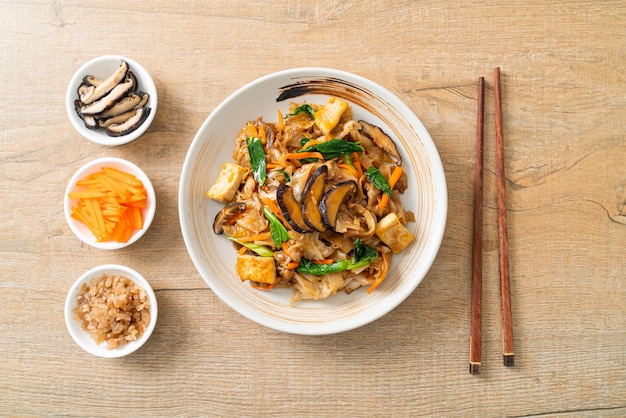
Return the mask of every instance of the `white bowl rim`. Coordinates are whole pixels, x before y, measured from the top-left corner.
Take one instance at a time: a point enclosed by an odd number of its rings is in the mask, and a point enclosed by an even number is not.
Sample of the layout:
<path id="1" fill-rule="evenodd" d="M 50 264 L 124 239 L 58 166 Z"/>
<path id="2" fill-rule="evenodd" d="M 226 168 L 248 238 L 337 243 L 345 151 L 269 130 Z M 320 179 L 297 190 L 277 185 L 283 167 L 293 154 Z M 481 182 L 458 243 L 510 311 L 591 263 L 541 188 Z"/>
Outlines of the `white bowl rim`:
<path id="1" fill-rule="evenodd" d="M 102 157 L 90 161 L 79 168 L 72 176 L 65 190 L 64 199 L 64 214 L 69 227 L 76 236 L 83 242 L 95 248 L 106 250 L 114 250 L 124 248 L 138 241 L 147 231 L 151 225 L 156 212 L 156 194 L 151 180 L 141 168 L 135 164 L 125 159 L 117 157 Z M 86 173 L 93 169 L 97 171 L 101 166 L 114 165 L 119 167 L 123 167 L 129 172 L 133 174 L 141 180 L 147 193 L 148 204 L 144 213 L 144 224 L 142 229 L 135 231 L 131 237 L 127 242 L 123 243 L 112 241 L 102 242 L 98 242 L 87 228 L 71 217 L 72 200 L 68 195 L 75 187 L 76 182 L 82 178 Z"/>
<path id="2" fill-rule="evenodd" d="M 209 114 L 196 133 L 187 153 L 180 178 L 178 203 L 179 209 L 179 216 L 183 238 L 192 262 L 203 279 L 215 294 L 232 309 L 252 321 L 271 329 L 293 334 L 308 335 L 329 335 L 353 330 L 375 321 L 390 312 L 403 302 L 418 286 L 431 268 L 439 251 L 446 228 L 448 203 L 447 186 L 445 174 L 441 158 L 432 138 L 421 121 L 409 107 L 393 93 L 381 85 L 360 75 L 337 69 L 322 67 L 298 67 L 274 72 L 260 77 L 244 85 L 229 95 Z M 376 94 L 383 93 L 387 102 L 403 114 L 414 127 L 418 128 L 430 161 L 433 180 L 439 193 L 437 195 L 438 215 L 433 218 L 433 233 L 428 237 L 431 243 L 425 256 L 426 264 L 418 266 L 421 275 L 412 288 L 407 287 L 405 294 L 398 295 L 395 300 L 374 313 L 351 318 L 347 321 L 331 323 L 303 325 L 262 315 L 255 311 L 239 305 L 237 297 L 210 284 L 201 272 L 203 267 L 200 255 L 193 247 L 193 229 L 191 223 L 187 222 L 185 209 L 189 196 L 190 174 L 184 170 L 194 159 L 194 152 L 206 138 L 199 136 L 217 117 L 222 109 L 247 90 L 275 78 L 286 78 L 302 80 L 303 77 L 324 77 L 349 80 L 367 88 Z"/>
<path id="3" fill-rule="evenodd" d="M 132 59 L 122 55 L 109 54 L 96 57 L 81 65 L 71 78 L 67 88 L 65 100 L 67 113 L 70 121 L 74 128 L 85 138 L 97 144 L 105 146 L 117 146 L 126 144 L 131 142 L 143 135 L 150 126 L 156 115 L 158 104 L 158 93 L 153 79 L 149 72 L 140 64 L 136 61 Z M 106 134 L 103 129 L 93 130 L 86 128 L 83 122 L 76 113 L 74 106 L 74 102 L 77 98 L 77 89 L 85 76 L 89 74 L 89 69 L 96 65 L 115 61 L 119 62 L 125 60 L 135 75 L 142 90 L 150 94 L 148 103 L 151 108 L 150 114 L 139 128 L 129 134 L 118 137 L 111 137 Z"/>
<path id="4" fill-rule="evenodd" d="M 144 345 L 151 335 L 157 323 L 158 311 L 158 304 L 156 296 L 150 284 L 140 273 L 129 267 L 117 264 L 104 264 L 92 268 L 83 273 L 71 286 L 66 298 L 64 310 L 65 322 L 70 335 L 77 345 L 89 353 L 96 356 L 104 358 L 116 358 L 125 356 L 134 352 Z M 74 318 L 73 310 L 76 305 L 76 298 L 81 289 L 83 283 L 89 283 L 93 278 L 98 278 L 103 274 L 121 274 L 142 287 L 146 292 L 151 302 L 150 311 L 151 316 L 150 323 L 138 341 L 132 341 L 111 350 L 107 349 L 106 344 L 96 345 L 90 334 L 82 328 L 80 321 Z"/>

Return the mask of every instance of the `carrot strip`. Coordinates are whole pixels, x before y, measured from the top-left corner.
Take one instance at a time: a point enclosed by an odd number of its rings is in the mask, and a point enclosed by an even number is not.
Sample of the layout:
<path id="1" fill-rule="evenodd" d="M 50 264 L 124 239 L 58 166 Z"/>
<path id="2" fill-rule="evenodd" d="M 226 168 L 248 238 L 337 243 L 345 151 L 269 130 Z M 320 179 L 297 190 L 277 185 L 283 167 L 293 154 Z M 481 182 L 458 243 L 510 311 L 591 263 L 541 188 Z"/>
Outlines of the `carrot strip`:
<path id="1" fill-rule="evenodd" d="M 348 164 L 341 163 L 336 165 L 339 165 L 337 166 L 344 169 L 348 171 L 356 177 L 358 178 L 359 176 L 357 171 L 356 168 Z"/>
<path id="2" fill-rule="evenodd" d="M 103 174 L 99 174 L 95 176 L 101 183 L 107 187 L 113 192 L 123 199 L 126 199 L 130 197 L 130 193 L 118 182 Z"/>
<path id="3" fill-rule="evenodd" d="M 386 254 L 382 251 L 381 255 L 383 262 L 383 270 L 380 275 L 374 283 L 368 288 L 367 293 L 370 294 L 383 282 L 387 274 L 389 267 L 389 261 L 387 258 Z"/>
<path id="4" fill-rule="evenodd" d="M 287 269 L 290 270 L 294 270 L 299 266 L 299 262 L 294 261 L 290 261 L 286 266 Z"/>
<path id="5" fill-rule="evenodd" d="M 393 171 L 389 178 L 388 182 L 392 190 L 395 185 L 401 176 L 403 172 L 403 168 L 400 166 L 396 166 Z M 378 209 L 382 211 L 388 203 L 389 197 L 386 193 L 383 193 L 380 200 L 378 205 Z"/>
<path id="6" fill-rule="evenodd" d="M 268 207 L 281 221 L 285 227 L 289 230 L 293 230 L 293 228 L 286 219 L 282 213 L 276 202 L 273 201 L 268 198 L 263 198 L 263 201 L 264 205 Z"/>
<path id="7" fill-rule="evenodd" d="M 357 171 L 358 178 L 362 177 L 363 176 L 363 172 L 361 163 L 360 158 L 357 152 L 353 152 L 351 155 L 352 160 L 354 166 Z"/>
<path id="8" fill-rule="evenodd" d="M 262 144 L 266 144 L 267 141 L 267 137 L 266 133 L 265 128 L 264 126 L 261 126 L 260 133 L 260 139 Z"/>
<path id="9" fill-rule="evenodd" d="M 259 137 L 259 135 L 258 131 L 255 126 L 251 123 L 250 122 L 246 125 L 245 132 L 246 137 Z"/>
<path id="10" fill-rule="evenodd" d="M 402 166 L 396 166 L 393 171 L 388 181 L 392 189 L 400 178 L 403 172 L 403 170 Z"/>
<path id="11" fill-rule="evenodd" d="M 102 170 L 106 175 L 110 177 L 128 184 L 135 187 L 143 189 L 143 185 L 141 181 L 137 177 L 133 175 L 114 168 L 108 167 L 103 167 Z"/>
<path id="12" fill-rule="evenodd" d="M 312 158 L 323 159 L 323 155 L 319 152 L 303 152 L 299 153 L 290 153 L 286 154 L 283 158 L 285 160 L 298 160 Z"/>
<path id="13" fill-rule="evenodd" d="M 132 207 L 129 207 L 130 211 L 132 214 L 132 218 L 133 220 L 132 225 L 137 229 L 142 229 L 143 227 L 143 220 L 141 211 L 138 207 L 134 206 L 130 206 Z"/>
<path id="14" fill-rule="evenodd" d="M 87 191 L 70 192 L 68 195 L 70 199 L 83 199 L 98 198 L 102 198 L 107 196 L 107 194 L 103 192 L 94 190 L 85 190 Z"/>
<path id="15" fill-rule="evenodd" d="M 310 260 L 314 263 L 320 265 L 328 265 L 333 263 L 336 261 L 333 259 L 324 259 L 320 260 Z"/>
<path id="16" fill-rule="evenodd" d="M 279 133 L 283 131 L 284 129 L 284 118 L 282 113 L 279 108 L 278 110 L 277 108 L 277 119 L 278 117 L 277 125 L 277 129 Z"/>
<path id="17" fill-rule="evenodd" d="M 251 287 L 256 288 L 254 289 L 260 290 L 267 291 L 272 289 L 280 280 L 280 278 L 278 278 L 275 282 L 266 286 L 262 286 L 251 283 Z"/>
<path id="18" fill-rule="evenodd" d="M 96 189 L 100 186 L 100 183 L 94 178 L 90 179 L 86 179 L 76 181 L 76 186 L 83 187 L 87 187 L 91 188 Z"/>
<path id="19" fill-rule="evenodd" d="M 265 232 L 267 233 L 256 234 L 258 235 L 253 235 L 245 237 L 241 237 L 237 238 L 237 241 L 242 242 L 248 242 L 261 241 L 266 240 L 271 238 L 271 236 L 270 232 Z"/>
<path id="20" fill-rule="evenodd" d="M 245 212 L 240 212 L 230 217 L 226 223 L 229 225 L 232 225 L 236 223 L 236 221 L 243 217 L 244 213 Z"/>
<path id="21" fill-rule="evenodd" d="M 302 148 L 302 150 L 304 150 L 320 143 L 326 142 L 327 141 L 316 139 L 310 139 Z"/>
<path id="22" fill-rule="evenodd" d="M 282 167 L 283 166 L 277 163 L 266 163 L 266 168 L 268 169 L 272 169 L 280 167 Z"/>

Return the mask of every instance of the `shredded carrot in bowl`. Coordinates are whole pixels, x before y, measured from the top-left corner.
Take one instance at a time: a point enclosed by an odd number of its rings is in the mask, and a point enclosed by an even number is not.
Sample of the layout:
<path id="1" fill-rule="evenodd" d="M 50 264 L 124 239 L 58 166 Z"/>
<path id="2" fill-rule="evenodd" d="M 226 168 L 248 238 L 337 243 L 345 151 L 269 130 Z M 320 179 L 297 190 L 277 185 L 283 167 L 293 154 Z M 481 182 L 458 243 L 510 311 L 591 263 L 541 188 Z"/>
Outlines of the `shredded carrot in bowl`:
<path id="1" fill-rule="evenodd" d="M 68 198 L 77 200 L 71 209 L 71 217 L 85 225 L 99 242 L 111 241 L 122 242 L 128 242 L 135 230 L 142 229 L 144 221 L 143 210 L 147 203 L 147 193 L 142 182 L 135 175 L 109 167 L 103 167 L 101 171 L 92 174 L 81 180 L 77 181 L 76 186 L 81 189 L 69 193 Z"/>

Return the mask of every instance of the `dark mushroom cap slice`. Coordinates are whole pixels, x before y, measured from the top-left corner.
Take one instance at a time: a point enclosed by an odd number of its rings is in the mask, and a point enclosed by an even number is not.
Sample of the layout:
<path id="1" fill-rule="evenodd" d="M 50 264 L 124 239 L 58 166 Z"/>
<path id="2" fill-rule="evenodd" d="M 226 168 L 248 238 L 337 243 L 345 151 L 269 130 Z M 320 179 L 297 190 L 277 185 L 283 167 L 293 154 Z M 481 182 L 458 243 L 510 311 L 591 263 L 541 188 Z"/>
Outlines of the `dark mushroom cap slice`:
<path id="1" fill-rule="evenodd" d="M 98 122 L 95 117 L 94 117 L 90 115 L 83 115 L 80 110 L 82 105 L 82 104 L 77 98 L 74 103 L 75 105 L 75 110 L 77 114 L 81 119 L 84 123 L 86 128 L 90 129 L 94 129 L 98 128 Z"/>
<path id="2" fill-rule="evenodd" d="M 296 231 L 302 233 L 310 232 L 310 229 L 304 221 L 302 214 L 302 208 L 299 202 L 295 198 L 292 188 L 281 182 L 277 190 L 277 203 L 282 212 L 283 216 Z"/>
<path id="3" fill-rule="evenodd" d="M 134 131 L 142 125 L 147 118 L 150 113 L 151 109 L 150 107 L 144 107 L 136 110 L 134 115 L 124 122 L 119 124 L 113 124 L 107 127 L 106 130 L 107 135 L 113 137 L 117 137 L 121 136 L 126 135 Z"/>
<path id="4" fill-rule="evenodd" d="M 103 97 L 111 91 L 119 84 L 126 79 L 129 67 L 127 61 L 121 61 L 120 66 L 113 74 L 96 86 L 91 85 L 92 88 L 82 92 L 84 93 L 78 96 L 82 103 L 89 104 Z"/>
<path id="5" fill-rule="evenodd" d="M 361 132 L 370 137 L 377 146 L 382 149 L 394 158 L 400 166 L 402 163 L 402 159 L 394 142 L 380 127 L 373 125 L 362 120 L 358 122 L 361 126 Z"/>
<path id="6" fill-rule="evenodd" d="M 235 202 L 229 204 L 220 210 L 217 214 L 214 219 L 213 225 L 213 229 L 216 234 L 222 234 L 224 231 L 223 227 L 231 220 L 234 215 L 245 212 L 246 208 L 246 204 L 243 202 Z"/>
<path id="7" fill-rule="evenodd" d="M 319 204 L 324 194 L 325 185 L 328 175 L 328 165 L 322 165 L 317 168 L 308 180 L 305 186 L 303 194 L 302 214 L 304 222 L 311 228 L 320 232 L 324 232 L 326 228 L 323 222 L 319 208 Z"/>
<path id="8" fill-rule="evenodd" d="M 344 182 L 334 185 L 323 197 L 319 205 L 319 210 L 322 216 L 323 223 L 327 229 L 335 230 L 337 215 L 341 205 L 345 200 L 345 199 L 356 191 L 357 186 L 355 180 L 349 180 Z"/>
<path id="9" fill-rule="evenodd" d="M 97 78 L 92 75 L 88 75 L 83 78 L 82 83 L 88 86 L 92 86 L 96 87 L 102 84 L 102 80 L 101 80 Z"/>

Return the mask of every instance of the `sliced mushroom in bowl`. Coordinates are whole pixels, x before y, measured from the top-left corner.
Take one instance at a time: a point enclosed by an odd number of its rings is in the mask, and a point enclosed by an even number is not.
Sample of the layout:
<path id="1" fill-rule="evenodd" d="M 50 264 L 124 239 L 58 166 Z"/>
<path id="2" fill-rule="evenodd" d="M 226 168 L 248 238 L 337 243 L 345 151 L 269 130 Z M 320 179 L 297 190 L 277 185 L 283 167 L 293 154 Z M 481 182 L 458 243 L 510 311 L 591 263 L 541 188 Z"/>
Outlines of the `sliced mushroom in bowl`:
<path id="1" fill-rule="evenodd" d="M 158 101 L 156 88 L 150 75 L 140 64 L 126 57 L 111 55 L 95 58 L 82 66 L 74 75 L 68 87 L 66 95 L 66 106 L 68 115 L 73 126 L 86 138 L 101 145 L 108 145 L 112 146 L 125 144 L 137 138 L 147 130 L 155 116 Z"/>

